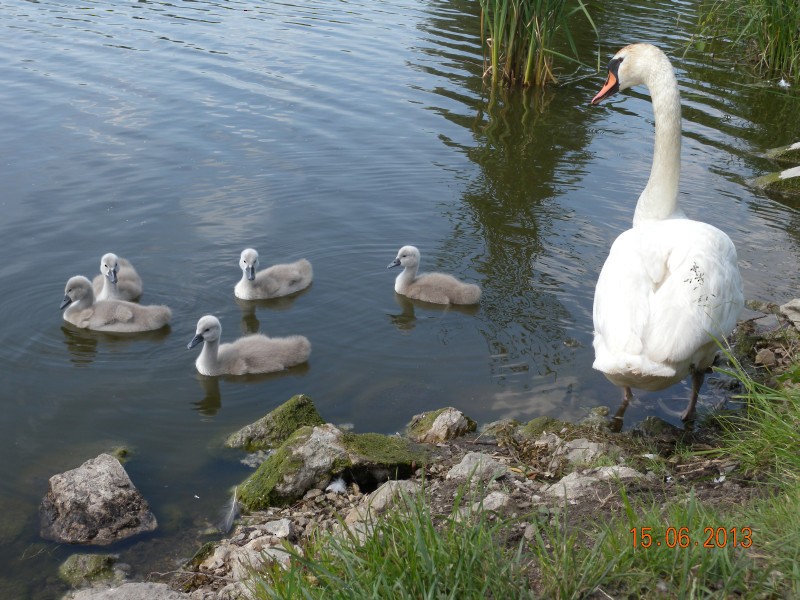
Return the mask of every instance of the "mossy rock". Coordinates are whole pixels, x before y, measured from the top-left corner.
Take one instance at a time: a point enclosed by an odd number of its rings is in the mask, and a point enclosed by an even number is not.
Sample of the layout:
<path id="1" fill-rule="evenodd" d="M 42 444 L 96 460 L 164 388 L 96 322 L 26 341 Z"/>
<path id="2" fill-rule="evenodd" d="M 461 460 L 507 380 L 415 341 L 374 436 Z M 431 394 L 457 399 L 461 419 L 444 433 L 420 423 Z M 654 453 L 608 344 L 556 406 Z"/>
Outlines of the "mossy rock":
<path id="1" fill-rule="evenodd" d="M 766 151 L 766 156 L 787 167 L 792 166 L 800 165 L 800 141 L 789 146 L 785 146 L 771 149 Z"/>
<path id="2" fill-rule="evenodd" d="M 754 180 L 754 185 L 763 189 L 768 192 L 772 192 L 785 195 L 796 195 L 800 194 L 800 167 L 795 167 L 776 173 L 772 173 L 759 177 Z"/>
<path id="3" fill-rule="evenodd" d="M 271 506 L 281 506 L 289 504 L 297 499 L 295 494 L 282 494 L 277 486 L 283 481 L 285 476 L 303 466 L 302 459 L 295 457 L 292 451 L 292 443 L 306 438 L 312 432 L 312 427 L 302 427 L 293 434 L 262 463 L 251 476 L 246 479 L 237 489 L 238 499 L 244 511 L 258 510 Z"/>
<path id="4" fill-rule="evenodd" d="M 416 465 L 424 463 L 428 457 L 424 449 L 405 438 L 374 433 L 357 434 L 345 432 L 342 436 L 342 443 L 352 458 L 350 466 L 360 463 L 411 468 Z"/>
<path id="5" fill-rule="evenodd" d="M 249 452 L 254 452 L 278 447 L 284 442 L 296 431 L 305 426 L 323 425 L 324 421 L 318 412 L 310 397 L 303 394 L 298 394 L 257 421 L 244 427 L 227 438 L 225 445 L 231 448 L 242 448 Z"/>
<path id="6" fill-rule="evenodd" d="M 117 557 L 107 554 L 72 554 L 59 568 L 59 577 L 73 587 L 79 587 L 91 582 L 113 579 L 115 575 L 113 567 Z"/>
<path id="7" fill-rule="evenodd" d="M 372 433 L 360 434 L 344 433 L 331 425 L 327 424 L 316 427 L 304 426 L 293 434 L 263 462 L 255 472 L 238 487 L 238 499 L 244 511 L 262 510 L 270 506 L 285 506 L 301 498 L 310 488 L 322 489 L 333 476 L 347 472 L 349 477 L 359 482 L 366 481 L 372 482 L 409 476 L 417 464 L 421 464 L 428 458 L 424 451 L 407 439 L 403 438 Z"/>
<path id="8" fill-rule="evenodd" d="M 548 416 L 540 416 L 530 421 L 520 428 L 520 432 L 524 437 L 533 438 L 539 437 L 543 432 L 559 432 L 566 427 L 571 426 L 567 423 Z"/>
<path id="9" fill-rule="evenodd" d="M 449 407 L 445 407 L 440 409 L 416 415 L 407 426 L 406 430 L 407 434 L 411 439 L 419 441 L 433 441 L 429 439 L 425 439 L 425 436 L 433 429 L 436 419 L 446 411 L 452 411 L 457 414 L 466 421 L 465 427 L 458 431 L 449 431 L 448 439 L 476 431 L 477 427 L 477 423 L 456 409 Z M 445 441 L 440 438 L 434 441 Z"/>

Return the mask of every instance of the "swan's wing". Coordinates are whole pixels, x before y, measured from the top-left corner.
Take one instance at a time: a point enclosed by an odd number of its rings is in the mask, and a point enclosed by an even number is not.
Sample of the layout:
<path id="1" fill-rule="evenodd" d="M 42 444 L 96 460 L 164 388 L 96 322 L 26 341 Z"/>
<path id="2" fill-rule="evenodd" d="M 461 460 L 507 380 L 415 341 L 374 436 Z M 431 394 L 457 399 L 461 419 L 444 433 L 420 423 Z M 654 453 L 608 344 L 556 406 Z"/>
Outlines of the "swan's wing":
<path id="1" fill-rule="evenodd" d="M 725 337 L 734 327 L 743 303 L 741 279 L 732 242 L 724 233 L 707 224 L 683 219 L 676 219 L 637 227 L 622 234 L 615 242 L 598 280 L 594 308 L 596 368 L 607 373 L 630 371 L 668 377 L 670 373 L 707 354 L 714 337 Z"/>
<path id="2" fill-rule="evenodd" d="M 677 220 L 668 223 L 661 238 L 661 253 L 667 256 L 667 269 L 660 287 L 654 294 L 651 307 L 652 316 L 648 333 L 648 352 L 653 359 L 659 361 L 695 361 L 702 357 L 692 356 L 707 344 L 723 340 L 734 328 L 743 306 L 742 282 L 735 247 L 728 236 L 715 227 L 702 222 Z"/>

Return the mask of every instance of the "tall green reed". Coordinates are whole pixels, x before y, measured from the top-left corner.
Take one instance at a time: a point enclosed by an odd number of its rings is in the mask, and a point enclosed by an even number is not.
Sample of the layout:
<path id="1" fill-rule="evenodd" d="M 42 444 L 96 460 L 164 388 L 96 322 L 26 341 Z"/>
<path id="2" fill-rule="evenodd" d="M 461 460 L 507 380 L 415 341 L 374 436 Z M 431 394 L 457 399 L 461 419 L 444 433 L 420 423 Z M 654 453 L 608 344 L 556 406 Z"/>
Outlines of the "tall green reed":
<path id="1" fill-rule="evenodd" d="M 577 61 L 578 51 L 570 27 L 571 18 L 577 14 L 582 15 L 596 33 L 594 23 L 583 0 L 480 0 L 481 14 L 482 44 L 484 49 L 484 78 L 490 78 L 492 85 L 500 83 L 510 86 L 542 86 L 558 82 L 553 67 L 554 58 L 561 58 L 570 61 Z M 555 50 L 560 33 L 573 55 L 569 56 Z"/>
<path id="2" fill-rule="evenodd" d="M 700 26 L 701 50 L 705 50 L 705 40 L 709 41 L 712 51 L 718 41 L 744 48 L 749 59 L 758 70 L 770 76 L 780 75 L 791 78 L 800 77 L 800 3 L 796 0 L 712 0 L 701 6 Z"/>

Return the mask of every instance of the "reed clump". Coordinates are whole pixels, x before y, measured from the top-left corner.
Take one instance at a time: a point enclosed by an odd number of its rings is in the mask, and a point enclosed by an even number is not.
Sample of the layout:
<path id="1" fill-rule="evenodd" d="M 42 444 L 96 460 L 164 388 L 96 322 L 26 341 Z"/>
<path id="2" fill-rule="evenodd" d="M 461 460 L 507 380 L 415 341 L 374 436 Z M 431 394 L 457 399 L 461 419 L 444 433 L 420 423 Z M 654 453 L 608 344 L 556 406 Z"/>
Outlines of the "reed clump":
<path id="1" fill-rule="evenodd" d="M 769 76 L 779 76 L 796 79 L 800 74 L 800 3 L 796 0 L 715 0 L 704 3 L 700 10 L 699 46 L 701 50 L 713 50 L 717 43 L 731 44 L 744 49 L 749 61 L 762 73 Z"/>
<path id="2" fill-rule="evenodd" d="M 575 15 L 582 15 L 596 33 L 596 28 L 585 3 L 581 0 L 480 0 L 481 14 L 482 43 L 484 55 L 484 78 L 491 80 L 492 85 L 500 83 L 510 86 L 545 86 L 558 80 L 553 68 L 554 58 L 560 58 L 570 61 L 577 61 L 578 51 L 569 25 Z M 556 51 L 556 44 L 565 41 L 573 56 Z"/>

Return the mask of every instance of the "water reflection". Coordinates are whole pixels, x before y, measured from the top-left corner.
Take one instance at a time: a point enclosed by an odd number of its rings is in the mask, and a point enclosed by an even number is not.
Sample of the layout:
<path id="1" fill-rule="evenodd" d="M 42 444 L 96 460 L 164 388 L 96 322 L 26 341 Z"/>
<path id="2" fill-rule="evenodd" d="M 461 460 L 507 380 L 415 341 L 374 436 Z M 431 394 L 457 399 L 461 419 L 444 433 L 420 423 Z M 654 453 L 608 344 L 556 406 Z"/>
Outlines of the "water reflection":
<path id="1" fill-rule="evenodd" d="M 241 311 L 241 321 L 240 328 L 242 334 L 250 334 L 260 332 L 260 322 L 257 315 L 257 310 L 261 309 L 265 309 L 277 311 L 287 311 L 291 309 L 297 299 L 309 292 L 313 285 L 313 283 L 307 287 L 291 295 L 278 298 L 261 300 L 245 300 L 238 298 L 234 298 Z"/>
<path id="2" fill-rule="evenodd" d="M 171 330 L 169 326 L 153 331 L 130 333 L 117 333 L 96 331 L 75 327 L 70 324 L 63 324 L 61 328 L 67 348 L 71 357 L 71 362 L 77 367 L 86 367 L 95 361 L 98 351 L 98 344 L 103 343 L 114 349 L 124 348 L 133 343 L 144 342 L 159 342 L 165 340 L 170 334 Z"/>
<path id="3" fill-rule="evenodd" d="M 306 363 L 278 372 L 263 374 L 253 374 L 237 376 L 206 376 L 196 373 L 196 378 L 202 389 L 203 397 L 199 400 L 191 403 L 195 410 L 205 416 L 214 417 L 222 407 L 222 394 L 220 390 L 220 381 L 236 386 L 251 385 L 254 392 L 259 389 L 258 384 L 276 380 L 289 376 L 306 376 L 310 371 L 310 362 Z"/>
<path id="4" fill-rule="evenodd" d="M 388 314 L 389 320 L 398 330 L 405 331 L 409 331 L 415 329 L 417 318 L 415 310 L 416 308 L 429 311 L 440 314 L 432 315 L 428 318 L 439 318 L 448 313 L 453 312 L 473 316 L 480 312 L 480 304 L 470 305 L 455 305 L 451 304 L 445 305 L 425 302 L 418 300 L 409 298 L 403 295 L 395 293 L 395 301 L 402 311 L 397 314 Z"/>

